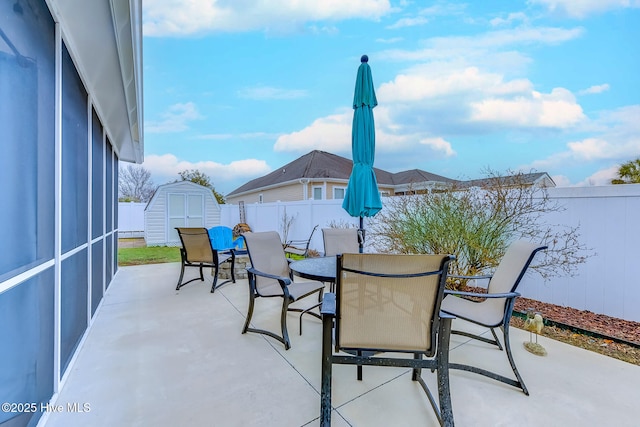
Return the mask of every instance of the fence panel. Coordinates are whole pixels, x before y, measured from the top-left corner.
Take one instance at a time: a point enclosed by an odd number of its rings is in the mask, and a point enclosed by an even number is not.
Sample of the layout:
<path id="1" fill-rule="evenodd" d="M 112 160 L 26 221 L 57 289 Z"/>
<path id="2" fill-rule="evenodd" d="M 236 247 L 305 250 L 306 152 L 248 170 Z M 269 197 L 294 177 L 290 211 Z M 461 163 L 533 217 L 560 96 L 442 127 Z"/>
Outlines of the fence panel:
<path id="1" fill-rule="evenodd" d="M 580 226 L 581 241 L 596 254 L 580 265 L 574 277 L 555 277 L 545 281 L 535 274 L 526 275 L 519 289 L 524 297 L 582 310 L 586 310 L 628 320 L 640 321 L 640 281 L 634 264 L 640 261 L 640 184 L 593 187 L 566 187 L 549 189 L 549 195 L 563 206 L 566 210 L 548 214 L 545 221 L 558 227 Z M 319 231 L 331 223 L 358 224 L 358 219 L 350 217 L 342 208 L 340 200 L 305 200 L 305 201 L 252 204 L 245 206 L 247 223 L 256 231 L 276 230 L 283 236 L 282 222 L 284 215 L 293 216 L 294 220 L 288 232 L 288 239 L 306 239 L 315 225 L 319 225 L 309 247 L 322 253 L 323 248 L 322 235 Z M 237 205 L 222 205 L 222 224 L 232 227 L 239 222 L 239 210 Z"/>
<path id="2" fill-rule="evenodd" d="M 118 227 L 119 237 L 144 237 L 144 210 L 146 206 L 146 203 L 125 202 L 118 202 Z"/>

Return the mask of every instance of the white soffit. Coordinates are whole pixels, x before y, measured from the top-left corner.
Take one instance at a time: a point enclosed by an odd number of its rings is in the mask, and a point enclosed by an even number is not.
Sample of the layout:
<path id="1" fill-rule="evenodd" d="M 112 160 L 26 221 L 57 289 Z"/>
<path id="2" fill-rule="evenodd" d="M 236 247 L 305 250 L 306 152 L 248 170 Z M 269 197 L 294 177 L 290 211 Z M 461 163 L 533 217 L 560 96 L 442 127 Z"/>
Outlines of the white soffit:
<path id="1" fill-rule="evenodd" d="M 89 1 L 67 0 L 47 0 L 55 20 L 60 23 L 64 40 L 92 99 L 109 137 L 121 160 L 131 162 L 142 163 L 144 150 L 143 137 L 142 51 L 141 0 L 93 0 Z"/>

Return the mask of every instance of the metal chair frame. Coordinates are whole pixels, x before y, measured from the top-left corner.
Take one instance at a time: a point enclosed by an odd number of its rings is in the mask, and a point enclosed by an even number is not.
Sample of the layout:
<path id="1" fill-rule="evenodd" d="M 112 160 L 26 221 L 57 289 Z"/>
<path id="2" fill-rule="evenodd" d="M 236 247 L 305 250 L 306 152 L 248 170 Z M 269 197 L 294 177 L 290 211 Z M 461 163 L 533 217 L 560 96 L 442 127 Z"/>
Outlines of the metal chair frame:
<path id="1" fill-rule="evenodd" d="M 451 320 L 455 317 L 438 310 L 443 296 L 449 262 L 455 257 L 445 256 L 439 270 L 415 274 L 383 274 L 343 268 L 342 263 L 343 255 L 338 255 L 336 293 L 325 293 L 321 310 L 323 322 L 322 349 L 321 404 L 320 426 L 325 427 L 331 426 L 331 414 L 332 364 L 356 365 L 359 369 L 358 380 L 362 379 L 360 369 L 363 365 L 374 366 L 408 367 L 412 369 L 412 380 L 418 382 L 427 396 L 441 426 L 453 426 L 454 422 L 449 385 L 449 342 L 451 330 Z M 335 296 L 340 294 L 341 276 L 343 271 L 372 276 L 402 280 L 409 277 L 417 277 L 440 274 L 438 294 L 435 300 L 435 307 L 431 320 L 431 347 L 422 351 L 404 351 L 391 349 L 342 347 L 340 344 L 339 325 L 341 321 L 341 307 Z M 438 403 L 420 374 L 422 369 L 437 370 Z M 412 354 L 413 358 L 380 357 L 377 353 L 390 352 L 401 354 Z M 331 343 L 335 337 L 335 344 Z"/>
<path id="2" fill-rule="evenodd" d="M 214 293 L 215 289 L 229 282 L 236 283 L 234 271 L 235 261 L 235 254 L 233 250 L 223 252 L 219 252 L 212 247 L 207 228 L 201 228 L 175 227 L 180 237 L 182 245 L 180 249 L 181 259 L 181 270 L 177 285 L 175 290 L 180 290 L 183 286 L 196 280 L 204 281 L 203 268 L 214 268 L 213 282 L 210 292 Z M 201 234 L 205 235 L 208 242 L 209 249 L 211 250 L 211 262 L 205 261 L 192 261 L 189 256 L 190 253 L 188 244 L 185 244 L 185 240 L 183 236 L 185 232 L 193 234 Z M 218 284 L 217 283 L 219 269 L 219 265 L 224 262 L 231 262 L 231 279 Z M 199 268 L 199 277 L 191 279 L 183 283 L 184 274 L 187 267 L 192 267 Z"/>
<path id="3" fill-rule="evenodd" d="M 509 292 L 503 293 L 466 292 L 450 290 L 445 290 L 446 298 L 460 297 L 467 298 L 500 299 L 506 299 L 504 312 L 501 321 L 496 324 L 485 323 L 472 318 L 459 311 L 448 311 L 443 306 L 443 310 L 456 317 L 475 324 L 489 328 L 494 339 L 488 338 L 464 331 L 452 330 L 452 334 L 460 335 L 497 346 L 501 351 L 505 350 L 510 365 L 515 376 L 515 380 L 485 369 L 469 365 L 454 363 L 450 364 L 450 369 L 462 370 L 482 375 L 515 387 L 521 389 L 526 396 L 529 392 L 520 373 L 517 368 L 510 346 L 509 331 L 510 322 L 516 298 L 520 296 L 516 289 L 536 254 L 540 251 L 547 249 L 547 246 L 538 246 L 532 250 L 528 258 L 524 264 Z M 492 279 L 493 275 L 472 276 L 448 275 L 453 278 L 474 279 Z M 500 328 L 503 334 L 504 347 L 500 342 L 495 331 L 496 326 Z"/>

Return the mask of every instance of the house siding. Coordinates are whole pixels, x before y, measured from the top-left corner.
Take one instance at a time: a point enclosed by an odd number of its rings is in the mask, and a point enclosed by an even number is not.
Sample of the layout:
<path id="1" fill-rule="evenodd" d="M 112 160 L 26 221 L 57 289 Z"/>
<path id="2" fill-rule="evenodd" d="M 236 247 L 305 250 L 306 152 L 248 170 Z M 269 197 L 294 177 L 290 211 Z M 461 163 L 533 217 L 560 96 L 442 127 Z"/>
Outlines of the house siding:
<path id="1" fill-rule="evenodd" d="M 283 185 L 279 187 L 251 192 L 240 196 L 228 196 L 226 199 L 228 204 L 237 204 L 242 201 L 246 204 L 259 203 L 259 195 L 262 194 L 263 198 L 262 203 L 268 203 L 282 201 L 297 201 L 304 200 L 304 185 L 296 183 Z M 329 200 L 333 199 L 333 192 L 334 188 L 347 188 L 348 181 L 309 181 L 306 185 L 307 200 L 313 197 L 313 187 L 323 186 L 324 191 L 324 199 Z M 390 195 L 394 194 L 394 187 L 384 186 L 379 186 L 380 192 L 386 192 Z"/>

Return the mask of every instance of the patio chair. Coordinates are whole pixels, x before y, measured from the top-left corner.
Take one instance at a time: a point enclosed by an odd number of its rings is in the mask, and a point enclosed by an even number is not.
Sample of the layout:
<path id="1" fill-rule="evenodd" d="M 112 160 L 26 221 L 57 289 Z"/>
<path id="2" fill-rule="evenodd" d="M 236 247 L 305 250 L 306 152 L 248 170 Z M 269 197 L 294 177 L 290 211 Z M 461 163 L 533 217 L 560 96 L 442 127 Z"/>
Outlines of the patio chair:
<path id="1" fill-rule="evenodd" d="M 235 284 L 235 276 L 233 275 L 235 255 L 231 252 L 219 253 L 212 245 L 207 228 L 190 228 L 176 227 L 182 243 L 180 250 L 181 258 L 181 271 L 176 290 L 180 290 L 185 285 L 193 281 L 198 280 L 204 281 L 203 268 L 214 268 L 213 282 L 211 289 L 212 293 L 220 286 L 231 281 Z M 231 262 L 232 279 L 223 282 L 217 285 L 219 265 L 224 262 Z M 187 281 L 183 283 L 184 273 L 186 267 L 194 267 L 199 268 L 200 276 Z"/>
<path id="2" fill-rule="evenodd" d="M 318 294 L 318 301 L 321 301 L 324 288 L 324 284 L 316 281 L 295 282 L 283 249 L 279 234 L 274 232 L 257 232 L 244 234 L 251 264 L 251 268 L 247 268 L 249 287 L 249 304 L 247 318 L 242 333 L 253 332 L 267 335 L 283 343 L 287 351 L 291 346 L 287 330 L 287 313 L 291 311 L 300 313 L 300 319 L 306 313 L 321 319 L 320 315 L 309 310 L 318 305 L 305 309 L 288 307 L 290 304 L 313 294 Z M 266 330 L 249 327 L 253 313 L 255 301 L 259 297 L 267 298 L 274 297 L 283 299 L 280 319 L 281 325 L 281 336 Z"/>
<path id="3" fill-rule="evenodd" d="M 220 252 L 229 251 L 233 251 L 237 255 L 246 253 L 244 238 L 242 235 L 233 240 L 233 231 L 230 227 L 224 226 L 216 226 L 208 229 L 209 236 L 212 244 L 212 247 Z"/>
<path id="4" fill-rule="evenodd" d="M 308 255 L 309 247 L 312 237 L 318 226 L 317 224 L 313 229 L 308 239 L 304 240 L 292 240 L 285 242 L 284 246 L 284 250 L 287 257 L 291 257 L 291 255 L 298 255 L 306 258 Z"/>
<path id="5" fill-rule="evenodd" d="M 344 253 L 359 253 L 358 230 L 354 228 L 322 228 L 323 235 L 324 249 L 325 256 L 333 256 Z"/>
<path id="6" fill-rule="evenodd" d="M 448 255 L 405 255 L 345 253 L 337 256 L 337 273 L 336 292 L 325 294 L 321 310 L 323 319 L 321 395 L 321 426 L 330 426 L 331 416 L 332 369 L 334 364 L 385 366 L 412 368 L 412 380 L 418 382 L 426 394 L 440 424 L 450 426 L 454 425 L 449 386 L 448 365 L 449 341 L 452 316 L 440 311 L 447 274 L 448 264 L 453 257 Z M 437 370 L 438 398 L 437 402 L 421 376 L 422 368 Z M 388 296 L 383 300 L 370 298 L 365 288 Z M 387 357 L 376 353 L 382 352 L 397 353 L 395 357 Z M 332 346 L 333 336 L 335 341 L 333 353 Z"/>
<path id="7" fill-rule="evenodd" d="M 461 319 L 489 328 L 493 336 L 493 340 L 467 332 L 455 330 L 451 333 L 461 335 L 495 345 L 501 350 L 504 350 L 495 332 L 496 326 L 503 330 L 503 339 L 508 360 L 515 375 L 516 380 L 477 367 L 461 364 L 450 364 L 450 368 L 463 370 L 483 375 L 521 389 L 526 396 L 530 394 L 517 368 L 511 351 L 509 339 L 509 326 L 515 300 L 520 294 L 515 291 L 517 287 L 537 252 L 548 248 L 539 244 L 523 241 L 516 241 L 510 245 L 500 263 L 493 274 L 488 276 L 468 276 L 448 275 L 454 278 L 479 279 L 490 279 L 488 284 L 486 293 L 464 292 L 446 290 L 444 299 L 441 306 L 442 310 Z M 472 300 L 465 297 L 483 298 L 481 301 Z"/>

